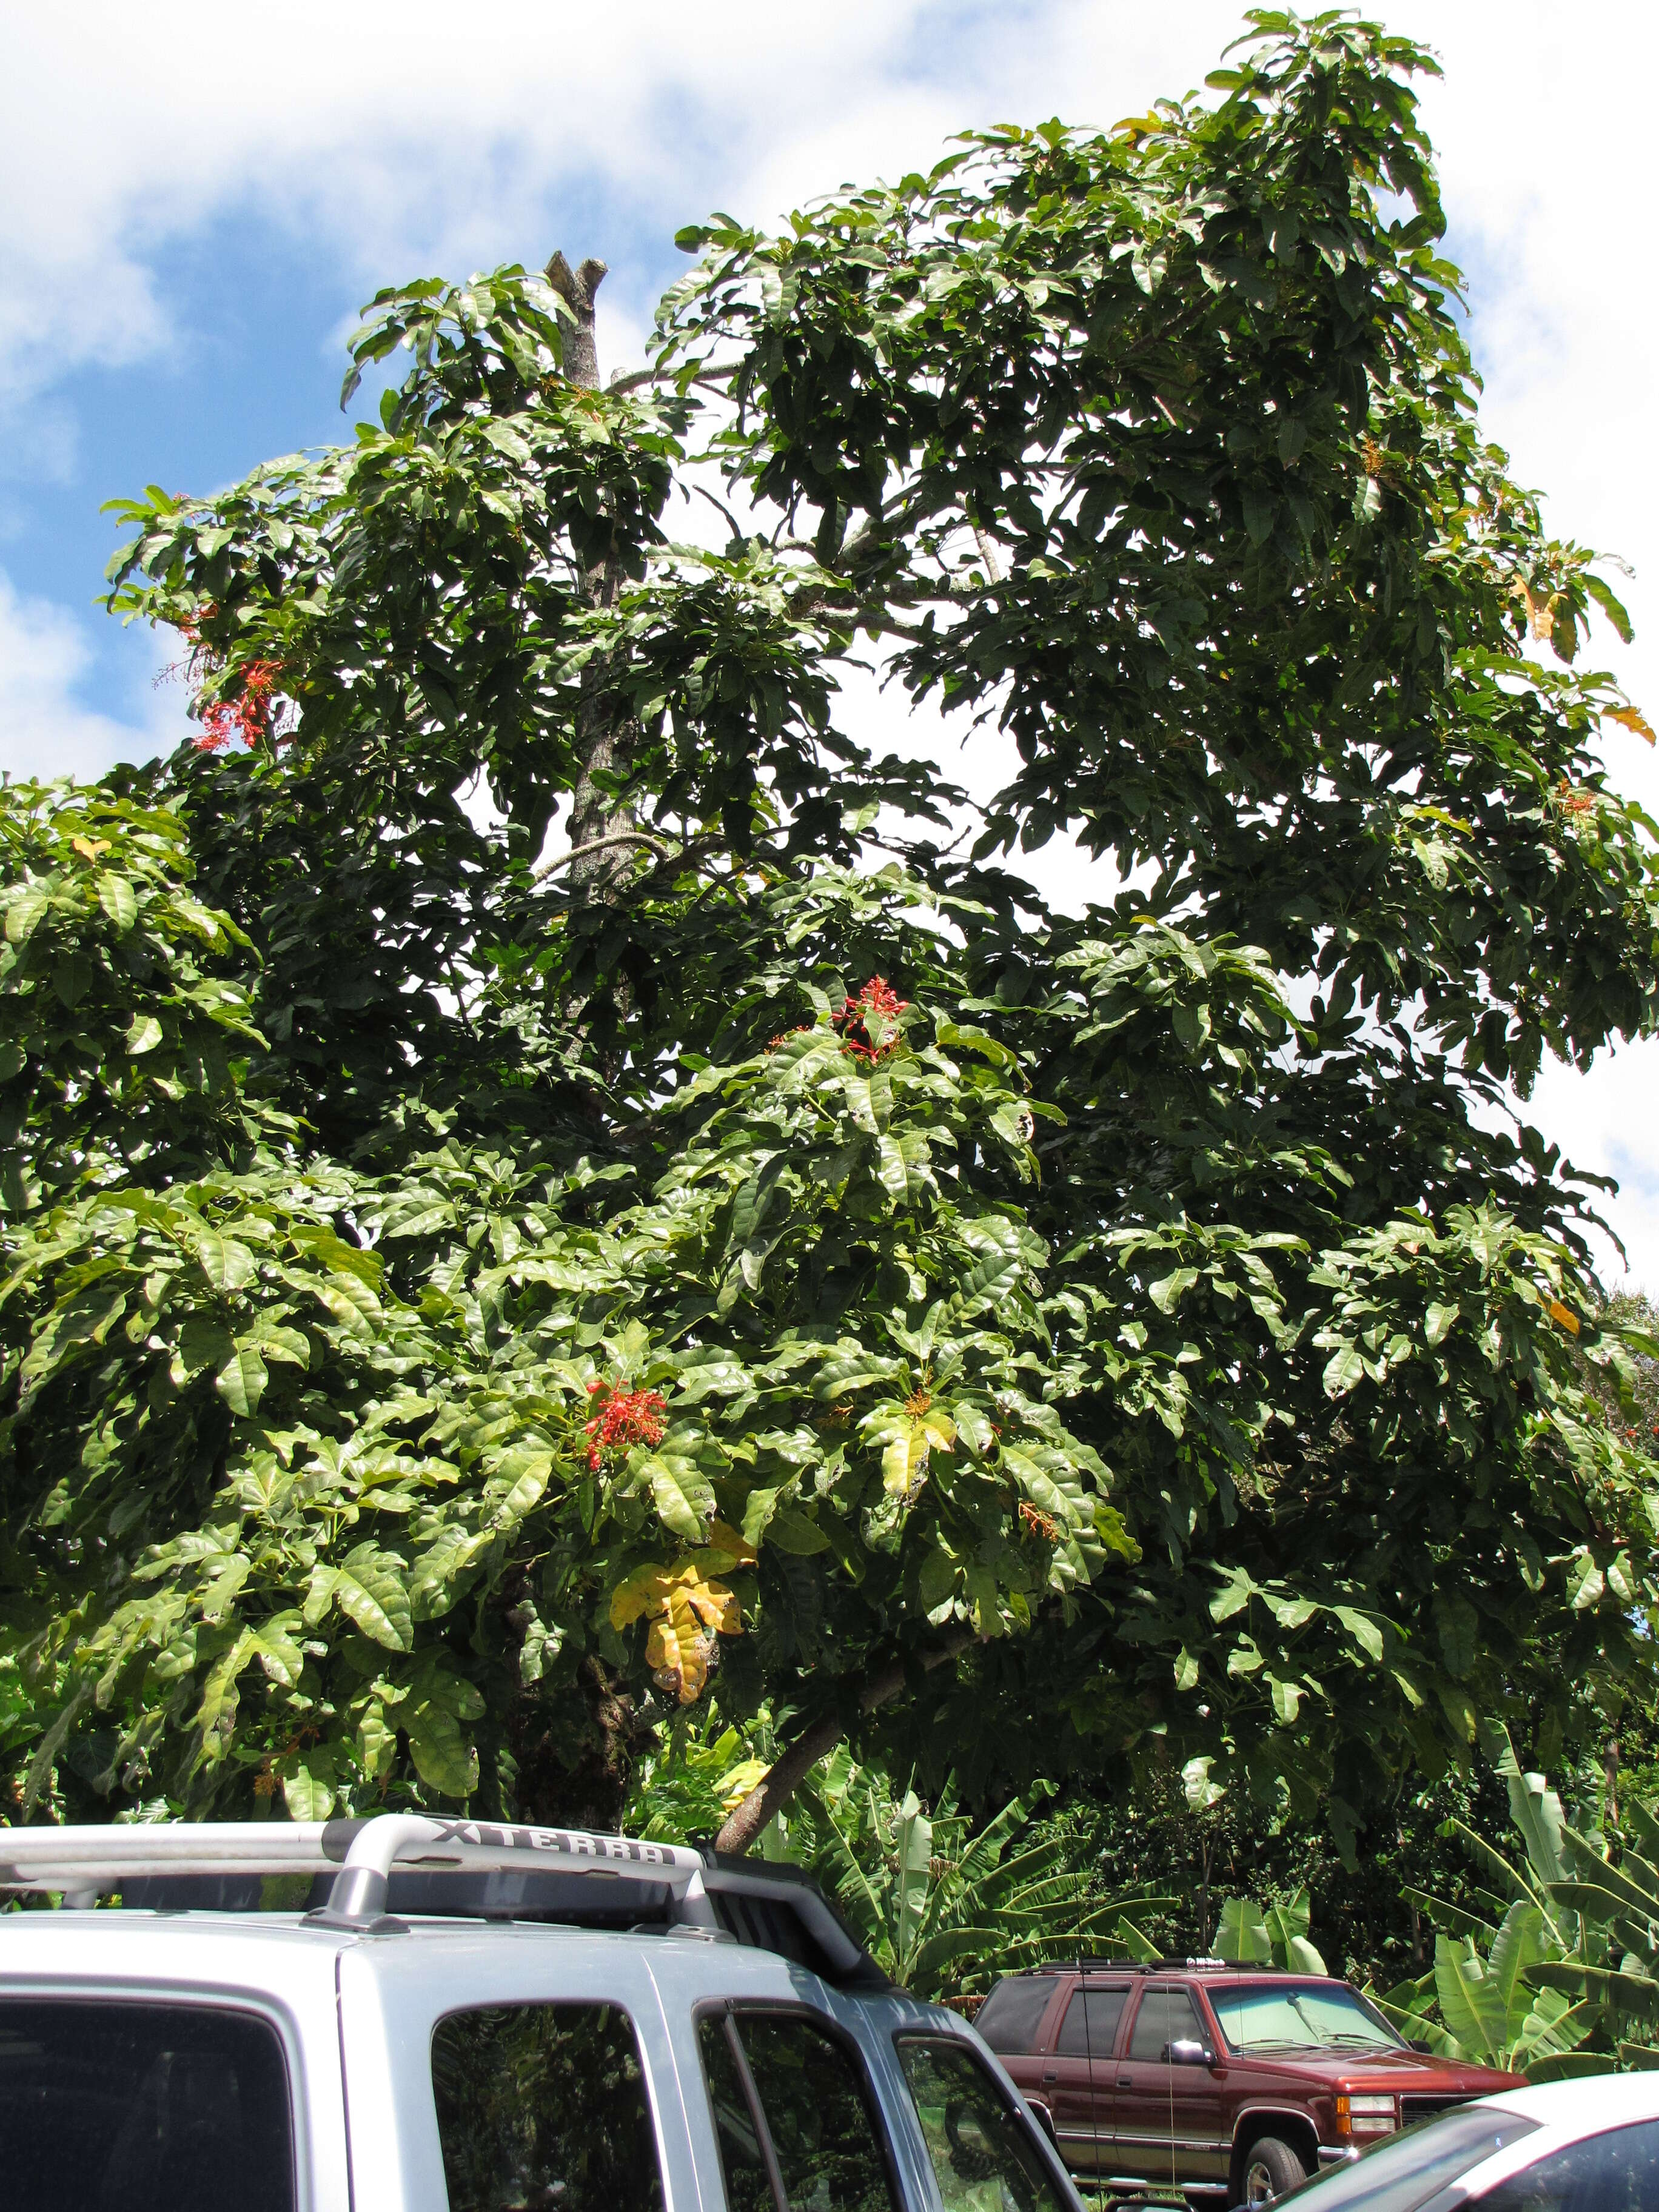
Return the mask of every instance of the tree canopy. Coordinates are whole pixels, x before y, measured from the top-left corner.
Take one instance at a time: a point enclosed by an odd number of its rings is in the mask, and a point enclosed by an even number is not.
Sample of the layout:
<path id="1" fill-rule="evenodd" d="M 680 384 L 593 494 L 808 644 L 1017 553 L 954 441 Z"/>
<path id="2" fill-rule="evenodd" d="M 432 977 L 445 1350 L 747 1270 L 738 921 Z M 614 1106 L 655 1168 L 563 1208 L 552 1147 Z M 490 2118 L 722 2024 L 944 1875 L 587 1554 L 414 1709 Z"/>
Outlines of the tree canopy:
<path id="1" fill-rule="evenodd" d="M 1374 24 L 1256 11 L 1234 67 L 1113 131 L 1002 129 L 965 136 L 929 173 L 817 203 L 774 235 L 721 217 L 681 235 L 694 265 L 663 301 L 647 369 L 598 384 L 592 261 L 383 291 L 355 338 L 345 395 L 403 346 L 410 366 L 345 447 L 272 461 L 224 495 L 127 501 L 110 604 L 182 635 L 200 735 L 167 762 L 82 787 L 7 787 L 0 1013 L 6 1746 L 24 1809 L 360 1810 L 386 1802 L 613 1820 L 641 1726 L 685 1705 L 774 1716 L 784 1750 L 725 1832 L 740 1845 L 843 1734 L 986 1796 L 1048 1774 L 1167 1765 L 1200 1804 L 1226 1788 L 1329 1822 L 1342 1846 L 1407 1771 L 1468 1761 L 1481 1716 L 1615 1710 L 1649 1657 L 1659 1572 L 1659 1474 L 1582 1241 L 1589 1189 L 1510 1109 L 1548 1051 L 1578 1062 L 1659 1021 L 1656 829 L 1607 782 L 1598 731 L 1647 724 L 1586 653 L 1592 609 L 1627 627 L 1589 552 L 1554 540 L 1481 431 L 1431 158 L 1410 87 L 1430 58 Z M 900 692 L 1012 733 L 1018 769 L 984 808 L 839 721 L 836 670 L 872 653 Z M 1097 859 L 1097 896 L 1079 915 L 1045 903 L 1037 856 L 1063 830 Z M 731 536 L 713 548 L 673 533 L 718 470 Z"/>

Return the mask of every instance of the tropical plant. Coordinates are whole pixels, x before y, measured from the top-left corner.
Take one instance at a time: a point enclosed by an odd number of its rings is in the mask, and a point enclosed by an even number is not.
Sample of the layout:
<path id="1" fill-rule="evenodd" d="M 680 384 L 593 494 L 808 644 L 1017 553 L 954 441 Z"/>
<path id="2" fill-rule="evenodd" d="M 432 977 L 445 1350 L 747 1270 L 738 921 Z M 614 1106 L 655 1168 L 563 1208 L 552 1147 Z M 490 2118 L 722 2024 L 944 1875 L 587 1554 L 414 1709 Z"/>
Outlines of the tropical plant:
<path id="1" fill-rule="evenodd" d="M 6 1675 L 25 1695 L 4 1744 L 22 1813 L 434 1805 L 611 1824 L 661 1721 L 707 1698 L 720 1727 L 787 1711 L 791 1733 L 722 1833 L 749 1843 L 843 1737 L 929 1794 L 1002 1803 L 1036 1774 L 1168 1769 L 1200 1807 L 1228 1792 L 1353 1838 L 1407 1774 L 1468 1761 L 1478 1716 L 1529 1699 L 1573 1725 L 1650 1679 L 1659 1559 L 1651 1439 L 1627 1433 L 1628 1351 L 1585 1275 L 1584 1185 L 1499 1110 L 1548 1049 L 1579 1061 L 1659 1016 L 1659 913 L 1646 819 L 1607 785 L 1596 733 L 1640 714 L 1583 660 L 1592 611 L 1625 621 L 1588 551 L 1554 542 L 1480 431 L 1409 45 L 1364 21 L 1259 14 L 1237 67 L 1113 132 L 996 131 L 964 140 L 930 173 L 808 208 L 778 237 L 721 221 L 696 232 L 647 370 L 599 387 L 592 264 L 389 289 L 371 304 L 347 384 L 406 346 L 410 368 L 347 447 L 272 463 L 220 495 L 131 501 L 112 604 L 180 634 L 201 744 L 88 789 L 7 788 L 0 988 L 0 1458 Z M 958 800 L 926 762 L 880 760 L 836 721 L 860 633 L 903 692 L 1006 725 L 1020 765 L 957 849 Z M 1088 911 L 1058 915 L 1011 866 L 1067 826 L 1103 865 Z M 669 542 L 668 498 L 709 460 L 726 466 L 732 536 L 718 551 Z"/>
<path id="2" fill-rule="evenodd" d="M 1525 2072 L 1535 2081 L 1659 2063 L 1659 2050 L 1648 2042 L 1659 2021 L 1659 1873 L 1630 1845 L 1614 1861 L 1605 1839 L 1583 1833 L 1567 1821 L 1559 1796 L 1540 1773 L 1522 1771 L 1505 1729 L 1490 1721 L 1482 1726 L 1483 1748 L 1508 1786 L 1512 1820 L 1523 1849 L 1519 1864 L 1457 1822 L 1470 1853 L 1500 1887 L 1482 1899 L 1491 1917 L 1483 1918 L 1419 1891 L 1417 1900 L 1439 1925 L 1433 1972 L 1378 2000 L 1398 2025 L 1436 2050 Z M 1638 1838 L 1651 1845 L 1659 1837 L 1659 1820 L 1638 1805 L 1631 1809 Z"/>
<path id="3" fill-rule="evenodd" d="M 1270 1964 L 1281 1971 L 1323 1976 L 1328 1971 L 1322 1954 L 1310 1939 L 1310 1898 L 1305 1887 L 1286 1900 L 1261 1904 L 1253 1899 L 1229 1897 L 1220 1905 L 1213 1947 L 1215 1955 L 1231 1963 Z"/>
<path id="4" fill-rule="evenodd" d="M 655 1741 L 639 1755 L 634 1766 L 622 1824 L 625 1832 L 650 1839 L 680 1842 L 710 1841 L 732 1809 L 747 1796 L 766 1771 L 772 1732 L 769 1715 L 763 1712 L 748 1730 L 709 1723 L 705 1711 L 694 1708 L 660 1725 Z"/>
<path id="5" fill-rule="evenodd" d="M 762 1841 L 766 1855 L 808 1866 L 831 1893 L 871 1954 L 896 1980 L 923 1996 L 981 1994 L 998 1976 L 1061 1956 L 1096 1953 L 1153 1959 L 1158 1951 L 1140 1923 L 1171 1901 L 1150 1891 L 1103 1898 L 1087 1874 L 1067 1864 L 1061 1842 L 1030 1833 L 1035 1803 L 1048 1792 L 1043 1784 L 975 1829 L 948 1779 L 933 1806 L 924 1805 L 913 1784 L 899 1790 L 883 1770 L 858 1765 L 843 1744 L 818 1769 Z"/>

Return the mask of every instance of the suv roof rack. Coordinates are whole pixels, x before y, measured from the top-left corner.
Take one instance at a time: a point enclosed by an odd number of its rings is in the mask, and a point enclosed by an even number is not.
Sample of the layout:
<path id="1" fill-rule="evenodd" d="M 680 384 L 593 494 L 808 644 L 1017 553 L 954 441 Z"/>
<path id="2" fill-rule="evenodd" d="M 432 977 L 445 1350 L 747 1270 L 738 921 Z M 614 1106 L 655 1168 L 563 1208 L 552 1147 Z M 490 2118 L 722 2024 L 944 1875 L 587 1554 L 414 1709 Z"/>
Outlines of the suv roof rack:
<path id="1" fill-rule="evenodd" d="M 1146 1974 L 1195 1970 L 1212 1970 L 1259 1972 L 1277 1971 L 1260 1961 L 1231 1960 L 1212 1956 L 1164 1956 L 1151 1962 L 1105 1955 L 1048 1961 L 1019 1971 L 1027 1974 L 1108 1972 L 1121 1973 Z"/>
<path id="2" fill-rule="evenodd" d="M 443 1902 L 443 1886 L 408 1878 L 503 1874 L 543 1877 L 543 1887 L 564 1899 L 590 1881 L 646 1885 L 666 1923 L 781 1952 L 842 1985 L 890 1986 L 811 1879 L 797 1869 L 755 1863 L 702 1847 L 525 1825 L 390 1814 L 323 1822 L 130 1823 L 0 1828 L 0 1893 L 59 1892 L 67 1905 L 92 1905 L 101 1893 L 134 1888 L 149 1902 L 188 1904 L 192 1881 L 333 1873 L 326 1902 L 303 1915 L 308 1923 L 358 1933 L 395 1934 L 406 1929 L 386 1909 L 393 1874 L 427 1912 L 469 1909 Z"/>

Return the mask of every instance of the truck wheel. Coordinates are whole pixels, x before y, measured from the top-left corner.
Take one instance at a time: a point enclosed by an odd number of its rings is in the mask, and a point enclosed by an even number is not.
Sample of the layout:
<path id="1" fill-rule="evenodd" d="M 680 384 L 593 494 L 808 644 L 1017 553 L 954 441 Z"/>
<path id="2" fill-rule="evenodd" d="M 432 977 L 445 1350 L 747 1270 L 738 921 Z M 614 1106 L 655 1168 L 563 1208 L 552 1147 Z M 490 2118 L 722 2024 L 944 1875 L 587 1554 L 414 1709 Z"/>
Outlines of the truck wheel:
<path id="1" fill-rule="evenodd" d="M 1254 2206 L 1271 2203 L 1307 2179 L 1307 2171 L 1296 2152 L 1280 2138 L 1264 2136 L 1257 2139 L 1250 2147 L 1244 2161 L 1242 2197 L 1244 2203 Z"/>

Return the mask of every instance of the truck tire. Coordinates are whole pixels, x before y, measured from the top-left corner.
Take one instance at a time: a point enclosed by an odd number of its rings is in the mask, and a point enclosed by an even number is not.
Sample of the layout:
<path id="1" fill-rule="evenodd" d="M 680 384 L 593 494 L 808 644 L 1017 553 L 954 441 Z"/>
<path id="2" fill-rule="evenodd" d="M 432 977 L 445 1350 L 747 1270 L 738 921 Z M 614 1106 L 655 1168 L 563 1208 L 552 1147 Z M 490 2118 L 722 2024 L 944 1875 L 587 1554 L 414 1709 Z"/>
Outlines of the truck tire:
<path id="1" fill-rule="evenodd" d="M 1295 2149 L 1278 2136 L 1266 2136 L 1255 2139 L 1246 2153 L 1243 2165 L 1241 2195 L 1242 2202 L 1251 2206 L 1269 2204 L 1307 2179 L 1307 2170 Z"/>

